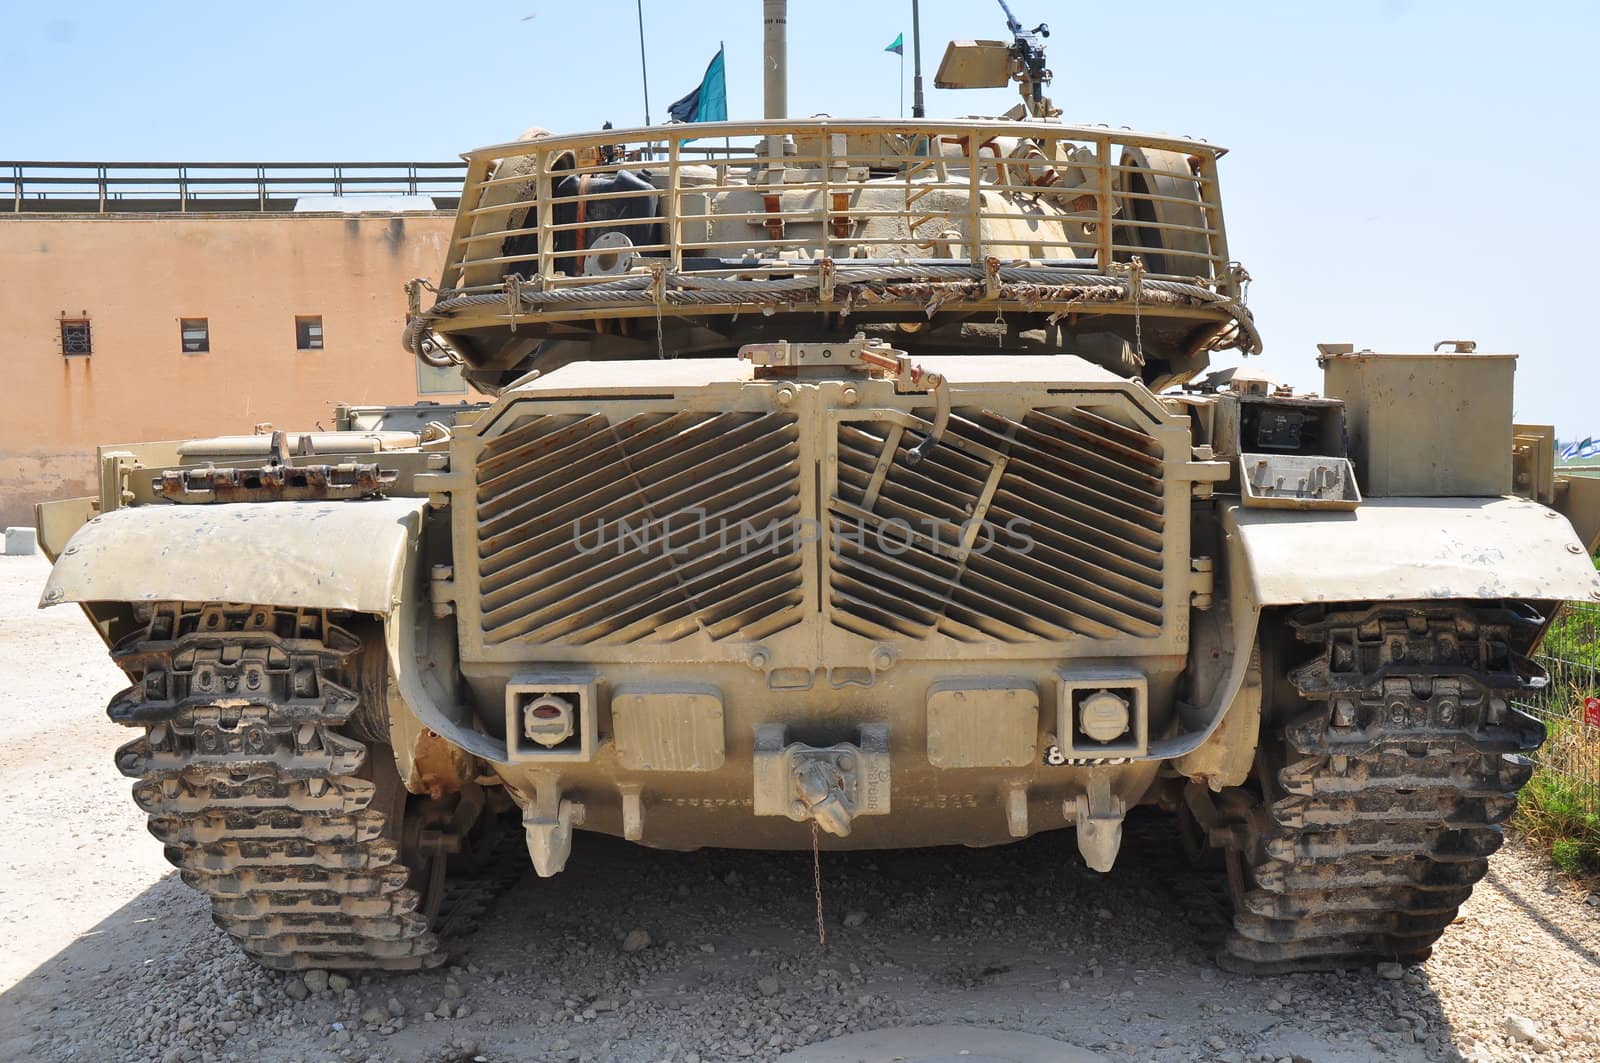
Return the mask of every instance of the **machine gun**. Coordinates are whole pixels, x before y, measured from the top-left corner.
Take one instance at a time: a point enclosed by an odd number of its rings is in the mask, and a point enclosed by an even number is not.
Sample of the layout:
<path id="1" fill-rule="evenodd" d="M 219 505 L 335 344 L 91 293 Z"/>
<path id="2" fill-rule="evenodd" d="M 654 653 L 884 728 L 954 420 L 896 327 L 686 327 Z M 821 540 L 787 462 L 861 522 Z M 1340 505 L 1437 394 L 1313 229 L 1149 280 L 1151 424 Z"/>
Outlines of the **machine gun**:
<path id="1" fill-rule="evenodd" d="M 1046 64 L 1043 40 L 1049 37 L 1049 25 L 1042 23 L 1027 31 L 1004 0 L 999 0 L 1012 38 L 1011 44 L 999 40 L 951 41 L 934 78 L 937 88 L 980 88 L 1003 87 L 1015 80 L 1023 98 L 1026 114 L 1036 118 L 1053 117 L 1059 113 L 1042 91 L 1054 76 Z"/>

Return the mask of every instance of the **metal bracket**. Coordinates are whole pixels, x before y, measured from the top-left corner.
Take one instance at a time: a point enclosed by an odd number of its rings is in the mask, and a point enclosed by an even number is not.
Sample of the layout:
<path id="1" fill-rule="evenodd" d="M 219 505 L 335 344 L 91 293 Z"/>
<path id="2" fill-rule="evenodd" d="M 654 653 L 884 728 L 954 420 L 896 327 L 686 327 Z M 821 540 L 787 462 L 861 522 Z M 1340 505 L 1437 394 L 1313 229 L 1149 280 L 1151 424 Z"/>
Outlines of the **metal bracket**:
<path id="1" fill-rule="evenodd" d="M 618 788 L 621 804 L 623 835 L 625 840 L 637 842 L 643 839 L 644 814 L 642 800 L 642 785 L 638 783 L 619 783 Z"/>
<path id="2" fill-rule="evenodd" d="M 100 470 L 100 509 L 103 514 L 131 504 L 136 498 L 131 488 L 132 472 L 144 468 L 132 452 L 114 451 L 103 455 Z"/>
<path id="3" fill-rule="evenodd" d="M 763 193 L 763 203 L 764 209 L 768 216 L 762 222 L 768 233 L 769 238 L 776 241 L 784 238 L 785 230 L 785 220 L 782 214 L 781 193 L 773 192 Z"/>
<path id="4" fill-rule="evenodd" d="M 517 326 L 517 318 L 522 312 L 522 291 L 524 279 L 520 274 L 513 272 L 504 277 L 504 287 L 508 308 L 509 330 L 514 333 Z"/>
<path id="5" fill-rule="evenodd" d="M 1009 836 L 1016 838 L 1026 838 L 1029 832 L 1028 788 L 1025 783 L 1014 782 L 1007 785 L 1003 791 L 1006 816 Z"/>
<path id="6" fill-rule="evenodd" d="M 247 502 L 285 500 L 338 500 L 381 496 L 386 488 L 396 482 L 398 471 L 382 469 L 375 463 L 316 464 L 296 466 L 280 460 L 276 452 L 268 465 L 254 468 L 215 468 L 166 470 L 152 485 L 162 498 L 179 503 Z"/>
<path id="7" fill-rule="evenodd" d="M 454 613 L 455 587 L 453 577 L 453 565 L 433 565 L 430 572 L 429 595 L 433 614 L 436 619 L 445 619 Z"/>
<path id="8" fill-rule="evenodd" d="M 930 432 L 906 454 L 906 462 L 912 465 L 918 464 L 942 438 L 949 421 L 951 406 L 948 384 L 941 374 L 928 372 L 913 362 L 908 354 L 878 339 L 869 339 L 861 332 L 845 343 L 793 343 L 786 341 L 743 345 L 738 356 L 756 366 L 758 378 L 777 374 L 769 371 L 814 367 L 843 368 L 893 380 L 900 393 L 931 393 L 935 400 L 935 418 Z"/>
<path id="9" fill-rule="evenodd" d="M 583 804 L 562 797 L 554 782 L 541 782 L 536 784 L 535 797 L 524 809 L 523 824 L 530 856 L 537 874 L 541 877 L 550 877 L 562 871 L 570 855 L 573 828 L 584 823 L 585 811 Z"/>
<path id="10" fill-rule="evenodd" d="M 1200 610 L 1208 610 L 1213 607 L 1215 584 L 1214 561 L 1210 556 L 1191 557 L 1190 592 L 1191 607 Z"/>
<path id="11" fill-rule="evenodd" d="M 859 744 L 839 743 L 825 747 L 787 742 L 787 729 L 779 723 L 757 726 L 754 762 L 754 814 L 759 815 L 783 815 L 797 822 L 813 820 L 823 829 L 840 837 L 848 835 L 855 816 L 888 814 L 890 810 L 890 765 L 887 725 L 862 725 L 859 729 Z"/>
<path id="12" fill-rule="evenodd" d="M 1001 295 L 1000 262 L 998 258 L 993 256 L 989 256 L 984 259 L 984 279 L 986 295 L 990 299 L 998 299 Z"/>
<path id="13" fill-rule="evenodd" d="M 837 272 L 834 260 L 830 258 L 824 257 L 817 262 L 819 294 L 822 303 L 831 303 L 834 298 Z"/>
<path id="14" fill-rule="evenodd" d="M 1110 872 L 1120 849 L 1123 820 L 1126 813 L 1126 804 L 1122 798 L 1110 792 L 1110 775 L 1102 771 L 1090 771 L 1087 792 L 1063 803 L 1063 810 L 1068 819 L 1075 819 L 1078 847 L 1089 868 L 1101 872 Z"/>

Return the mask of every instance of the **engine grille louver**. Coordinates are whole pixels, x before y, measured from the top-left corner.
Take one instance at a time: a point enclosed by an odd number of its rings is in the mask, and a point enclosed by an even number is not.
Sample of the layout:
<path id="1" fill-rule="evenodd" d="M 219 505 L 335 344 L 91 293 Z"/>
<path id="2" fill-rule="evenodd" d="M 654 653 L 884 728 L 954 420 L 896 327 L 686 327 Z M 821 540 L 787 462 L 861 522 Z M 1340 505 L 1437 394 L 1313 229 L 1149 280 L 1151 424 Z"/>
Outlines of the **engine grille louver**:
<path id="1" fill-rule="evenodd" d="M 1019 421 L 977 408 L 956 409 L 941 442 L 917 466 L 906 462 L 906 453 L 931 427 L 922 417 L 842 422 L 838 432 L 838 487 L 831 514 L 829 591 L 834 623 L 871 638 L 949 636 L 960 641 L 1020 641 L 1159 636 L 1163 619 L 1164 466 L 1160 446 L 1151 436 L 1080 406 L 1031 410 Z M 1006 529 L 1025 530 L 1031 547 Z"/>
<path id="2" fill-rule="evenodd" d="M 763 413 L 652 411 L 613 422 L 601 414 L 529 415 L 486 443 L 475 468 L 482 623 L 487 643 L 518 641 L 575 645 L 670 642 L 703 630 L 712 638 L 760 639 L 800 621 L 804 609 L 801 546 L 794 538 L 729 549 L 727 528 L 794 528 L 800 515 L 797 423 L 792 416 Z"/>

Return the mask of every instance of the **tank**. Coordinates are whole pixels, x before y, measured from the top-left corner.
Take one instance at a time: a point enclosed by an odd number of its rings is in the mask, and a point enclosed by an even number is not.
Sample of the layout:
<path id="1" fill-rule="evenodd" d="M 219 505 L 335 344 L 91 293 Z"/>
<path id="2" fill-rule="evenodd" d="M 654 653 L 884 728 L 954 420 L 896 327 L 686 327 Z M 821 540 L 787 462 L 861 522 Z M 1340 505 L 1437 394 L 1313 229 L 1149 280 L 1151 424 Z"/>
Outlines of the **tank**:
<path id="1" fill-rule="evenodd" d="M 1598 522 L 1594 492 L 1554 477 L 1548 430 L 1512 424 L 1512 355 L 1479 354 L 1465 341 L 1410 355 L 1323 346 L 1324 394 L 1296 394 L 1246 369 L 1211 370 L 1214 353 L 1262 348 L 1224 225 L 1217 145 L 1063 122 L 1043 94 L 1042 32 L 1014 25 L 1012 41 L 956 42 L 939 68 L 941 87 L 1019 81 L 1023 105 L 996 119 L 788 119 L 720 123 L 525 137 L 473 152 L 442 275 L 411 286 L 405 356 L 459 369 L 487 401 L 456 407 L 341 407 L 334 429 L 102 448 L 99 496 L 40 507 L 41 540 L 55 561 L 42 604 L 79 603 L 131 681 L 107 711 L 133 735 L 116 755 L 168 856 L 245 951 L 270 968 L 420 968 L 445 959 L 435 929 L 453 879 L 483 865 L 508 830 L 543 877 L 561 873 L 582 830 L 658 847 L 854 848 L 993 844 L 1068 829 L 1089 868 L 1113 867 L 1129 809 L 1149 805 L 1177 817 L 1190 855 L 1226 865 L 1235 916 L 1221 962 L 1265 973 L 1424 958 L 1486 868 L 1543 732 L 1516 704 L 1544 680 L 1531 655 L 1559 602 L 1600 597 L 1587 552 Z"/>

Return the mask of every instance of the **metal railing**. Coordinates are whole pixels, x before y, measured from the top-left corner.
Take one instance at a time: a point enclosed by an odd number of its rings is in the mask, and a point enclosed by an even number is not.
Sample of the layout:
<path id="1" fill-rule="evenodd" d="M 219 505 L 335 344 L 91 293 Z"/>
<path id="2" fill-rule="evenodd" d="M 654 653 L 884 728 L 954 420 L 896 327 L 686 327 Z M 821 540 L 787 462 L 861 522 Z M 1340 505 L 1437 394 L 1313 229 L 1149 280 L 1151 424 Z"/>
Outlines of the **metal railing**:
<path id="1" fill-rule="evenodd" d="M 671 140 L 658 128 L 547 137 L 472 151 L 441 288 L 458 293 L 498 291 L 511 273 L 547 288 L 586 283 L 653 259 L 665 260 L 674 275 L 721 272 L 738 262 L 744 276 L 787 275 L 822 261 L 944 261 L 977 267 L 995 259 L 1113 275 L 1138 255 L 1145 276 L 1199 284 L 1232 298 L 1238 288 L 1226 242 L 1215 166 L 1223 150 L 1197 141 L 1108 129 L 998 120 L 928 121 L 814 119 L 673 126 Z M 609 230 L 628 237 L 622 255 L 592 247 L 593 234 Z"/>
<path id="2" fill-rule="evenodd" d="M 1590 817 L 1600 814 L 1600 726 L 1594 722 L 1594 699 L 1600 699 L 1600 605 L 1569 602 L 1555 619 L 1536 658 L 1549 673 L 1549 684 L 1536 697 L 1518 706 L 1546 724 L 1547 739 L 1534 758 L 1540 769 L 1557 780 L 1555 799 Z"/>
<path id="3" fill-rule="evenodd" d="M 111 213 L 268 212 L 293 211 L 299 200 L 306 197 L 422 196 L 431 198 L 436 209 L 455 209 L 466 167 L 463 162 L 295 162 L 273 163 L 205 162 L 201 163 L 0 161 L 0 173 L 11 185 L 11 212 Z"/>

